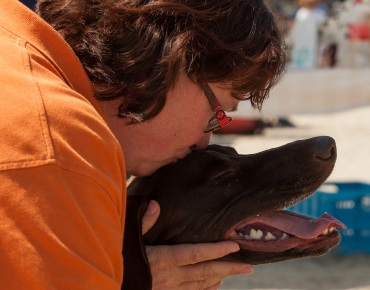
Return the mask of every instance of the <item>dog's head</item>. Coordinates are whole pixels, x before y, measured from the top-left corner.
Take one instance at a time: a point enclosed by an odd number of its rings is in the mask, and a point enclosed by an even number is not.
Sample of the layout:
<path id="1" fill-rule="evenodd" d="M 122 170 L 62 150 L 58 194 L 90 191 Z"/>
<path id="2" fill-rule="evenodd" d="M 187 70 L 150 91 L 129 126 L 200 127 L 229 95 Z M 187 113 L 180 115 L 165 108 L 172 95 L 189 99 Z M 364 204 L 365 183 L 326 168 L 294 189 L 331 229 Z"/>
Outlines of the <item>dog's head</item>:
<path id="1" fill-rule="evenodd" d="M 232 148 L 213 145 L 206 150 L 192 153 L 177 163 L 163 167 L 151 176 L 135 179 L 128 188 L 128 207 L 130 207 L 130 198 L 142 197 L 141 209 L 139 210 L 137 225 L 140 225 L 141 217 L 149 200 L 153 199 L 159 202 L 161 209 L 159 220 L 151 230 L 143 237 L 147 245 L 213 242 L 227 240 L 234 240 L 240 244 L 241 250 L 221 259 L 256 264 L 267 263 L 302 257 L 322 255 L 339 243 L 340 235 L 334 228 L 345 226 L 340 222 L 326 213 L 319 220 L 299 215 L 283 210 L 312 195 L 332 172 L 336 159 L 336 148 L 334 140 L 329 137 L 318 137 L 306 140 L 298 141 L 276 148 L 250 155 L 240 155 Z"/>

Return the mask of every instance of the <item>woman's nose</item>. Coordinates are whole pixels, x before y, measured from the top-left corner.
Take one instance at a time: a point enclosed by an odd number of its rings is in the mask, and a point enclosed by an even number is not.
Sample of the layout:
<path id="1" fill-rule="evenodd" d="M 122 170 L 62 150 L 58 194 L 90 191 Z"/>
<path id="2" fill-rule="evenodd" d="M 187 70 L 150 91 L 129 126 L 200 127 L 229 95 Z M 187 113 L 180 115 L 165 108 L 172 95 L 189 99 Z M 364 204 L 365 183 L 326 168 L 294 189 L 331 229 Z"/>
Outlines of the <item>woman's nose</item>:
<path id="1" fill-rule="evenodd" d="M 194 151 L 203 150 L 207 148 L 208 147 L 212 132 L 208 132 L 210 133 L 204 133 L 202 136 L 191 148 Z"/>

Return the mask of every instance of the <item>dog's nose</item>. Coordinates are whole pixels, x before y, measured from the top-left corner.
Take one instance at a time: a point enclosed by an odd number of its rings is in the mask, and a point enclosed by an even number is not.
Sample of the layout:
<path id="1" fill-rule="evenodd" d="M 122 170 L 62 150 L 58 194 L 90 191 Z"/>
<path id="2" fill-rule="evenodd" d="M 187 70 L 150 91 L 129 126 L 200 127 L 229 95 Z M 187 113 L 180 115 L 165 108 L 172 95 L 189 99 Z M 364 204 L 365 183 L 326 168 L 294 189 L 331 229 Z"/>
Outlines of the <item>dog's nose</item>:
<path id="1" fill-rule="evenodd" d="M 315 153 L 315 157 L 319 158 L 320 159 L 327 160 L 334 156 L 336 156 L 336 144 L 334 139 L 330 137 L 327 136 L 317 137 L 317 144 Z"/>

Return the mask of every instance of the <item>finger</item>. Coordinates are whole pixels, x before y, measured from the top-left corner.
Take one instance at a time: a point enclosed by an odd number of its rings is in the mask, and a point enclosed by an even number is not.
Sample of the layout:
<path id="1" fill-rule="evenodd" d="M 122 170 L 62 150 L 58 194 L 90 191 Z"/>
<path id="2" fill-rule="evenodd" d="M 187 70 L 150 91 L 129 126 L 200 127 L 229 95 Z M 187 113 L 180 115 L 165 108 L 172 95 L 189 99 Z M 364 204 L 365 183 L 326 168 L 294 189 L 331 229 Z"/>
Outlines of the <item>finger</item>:
<path id="1" fill-rule="evenodd" d="M 215 282 L 216 280 L 213 281 L 213 278 L 212 280 L 206 281 L 200 281 L 186 282 L 181 284 L 177 289 L 178 290 L 215 290 L 219 288 L 222 284 L 222 281 Z M 212 286 L 206 286 L 210 284 Z"/>
<path id="2" fill-rule="evenodd" d="M 206 290 L 215 290 L 222 286 L 222 281 L 219 281 L 219 282 L 214 285 L 213 285 L 210 287 L 203 289 Z"/>
<path id="3" fill-rule="evenodd" d="M 253 273 L 253 266 L 248 264 L 244 264 L 235 262 L 213 261 L 211 262 L 205 262 L 187 266 L 182 267 L 182 271 L 180 279 L 183 281 L 192 281 L 196 280 L 201 281 L 210 280 L 206 286 L 210 286 L 219 281 L 229 276 L 236 275 L 245 274 L 249 274 Z M 212 281 L 211 279 L 216 279 L 216 281 Z"/>
<path id="4" fill-rule="evenodd" d="M 166 255 L 167 260 L 171 262 L 175 266 L 182 266 L 202 262 L 219 258 L 229 254 L 235 252 L 239 251 L 239 246 L 236 242 L 228 241 L 222 241 L 224 242 L 213 243 L 191 244 L 184 244 L 171 246 L 170 251 L 167 252 Z"/>
<path id="5" fill-rule="evenodd" d="M 142 233 L 143 235 L 149 231 L 149 229 L 153 227 L 153 226 L 156 222 L 159 216 L 160 212 L 160 207 L 157 201 L 151 200 L 149 203 L 145 213 L 144 214 L 142 221 Z"/>
<path id="6" fill-rule="evenodd" d="M 186 272 L 183 270 L 184 276 L 179 278 L 184 281 L 188 281 L 180 285 L 179 290 L 186 289 L 205 289 L 210 290 L 217 289 L 221 286 L 222 282 L 221 281 L 228 276 L 244 274 L 249 274 L 253 273 L 253 266 L 251 265 L 231 262 L 208 262 L 195 265 L 187 266 Z M 193 280 L 198 277 L 200 278 L 196 281 Z"/>
<path id="7" fill-rule="evenodd" d="M 176 289 L 181 284 L 188 281 L 192 286 L 197 285 L 199 290 L 199 287 L 210 287 L 216 284 L 224 278 L 231 275 L 235 275 L 243 273 L 251 273 L 252 269 L 250 265 L 233 262 L 212 261 L 193 264 L 182 262 L 183 266 L 178 266 L 174 265 L 178 254 L 183 251 L 190 253 L 195 247 L 198 251 L 200 249 L 199 245 L 187 245 L 165 246 L 146 246 L 147 255 L 153 276 L 153 289 Z M 230 246 L 230 243 L 226 242 L 222 242 L 215 244 L 208 244 L 207 251 L 210 247 L 211 252 L 215 246 L 215 245 Z M 230 251 L 221 250 L 222 254 L 230 252 Z M 191 289 L 190 287 L 181 289 Z M 220 255 L 214 255 L 216 258 Z M 235 243 L 231 242 L 231 246 Z M 212 255 L 208 256 L 212 258 Z"/>

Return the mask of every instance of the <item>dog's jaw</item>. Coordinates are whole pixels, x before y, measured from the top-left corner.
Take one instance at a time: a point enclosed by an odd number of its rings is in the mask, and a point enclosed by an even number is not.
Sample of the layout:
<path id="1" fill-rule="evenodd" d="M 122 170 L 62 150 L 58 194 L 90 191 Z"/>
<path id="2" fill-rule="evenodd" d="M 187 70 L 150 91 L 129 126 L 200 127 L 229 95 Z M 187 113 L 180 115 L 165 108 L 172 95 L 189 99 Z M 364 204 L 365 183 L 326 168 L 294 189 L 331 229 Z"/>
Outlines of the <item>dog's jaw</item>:
<path id="1" fill-rule="evenodd" d="M 227 240 L 232 240 L 236 242 L 240 245 L 241 251 L 246 250 L 261 252 L 282 253 L 294 249 L 298 252 L 302 252 L 311 248 L 312 247 L 316 247 L 321 244 L 325 244 L 327 247 L 330 243 L 330 248 L 338 244 L 340 240 L 339 232 L 335 230 L 328 235 L 319 235 L 318 237 L 307 239 L 303 239 L 293 236 L 289 236 L 283 240 L 280 239 L 276 240 L 271 240 L 267 241 L 263 240 L 246 240 L 240 237 L 235 239 L 231 237 Z M 327 248 L 325 252 L 327 252 Z"/>
<path id="2" fill-rule="evenodd" d="M 280 211 L 276 212 L 270 212 L 261 214 L 248 218 L 234 226 L 231 230 L 227 232 L 224 238 L 226 240 L 233 240 L 239 243 L 242 249 L 247 249 L 255 251 L 268 252 L 283 252 L 294 248 L 304 250 L 308 250 L 311 246 L 316 247 L 320 244 L 337 244 L 341 238 L 335 228 L 346 228 L 346 226 L 338 220 L 331 216 L 325 213 L 320 218 L 316 219 L 300 215 L 287 211 Z"/>
<path id="3" fill-rule="evenodd" d="M 252 225 L 260 224 L 265 225 L 268 227 L 274 228 L 290 235 L 305 239 L 314 238 L 322 234 L 326 235 L 335 228 L 347 228 L 344 224 L 332 216 L 326 213 L 316 219 L 285 210 L 279 210 L 281 211 L 267 212 L 250 217 L 236 225 L 234 229 L 238 232 L 242 232 L 244 229 L 244 235 L 246 229 Z"/>

